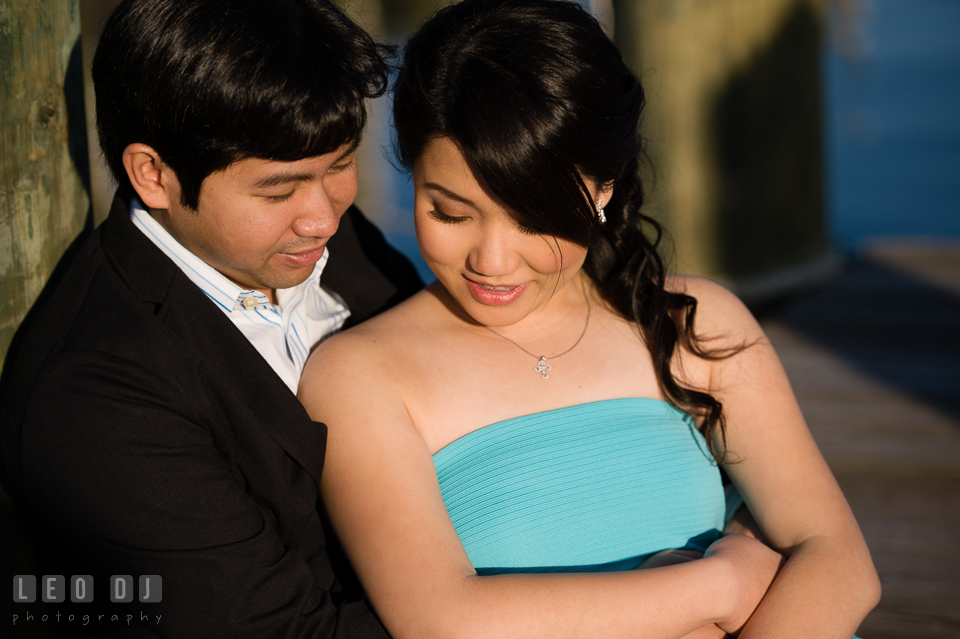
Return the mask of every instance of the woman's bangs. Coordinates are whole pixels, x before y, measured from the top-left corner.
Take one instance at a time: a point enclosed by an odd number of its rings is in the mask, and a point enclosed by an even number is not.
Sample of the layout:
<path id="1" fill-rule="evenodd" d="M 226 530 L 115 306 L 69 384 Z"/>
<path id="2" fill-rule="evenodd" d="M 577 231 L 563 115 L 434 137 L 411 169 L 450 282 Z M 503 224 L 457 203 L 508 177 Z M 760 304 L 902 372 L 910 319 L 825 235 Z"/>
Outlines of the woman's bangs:
<path id="1" fill-rule="evenodd" d="M 483 91 L 483 82 L 476 82 L 473 89 L 453 102 L 451 112 L 461 114 L 452 127 L 451 135 L 461 146 L 464 153 L 476 167 L 495 195 L 506 204 L 517 221 L 544 234 L 551 235 L 586 246 L 591 235 L 593 210 L 587 202 L 584 185 L 575 165 L 567 160 L 569 151 L 563 141 L 569 133 L 563 115 L 556 106 L 538 104 L 514 91 Z"/>

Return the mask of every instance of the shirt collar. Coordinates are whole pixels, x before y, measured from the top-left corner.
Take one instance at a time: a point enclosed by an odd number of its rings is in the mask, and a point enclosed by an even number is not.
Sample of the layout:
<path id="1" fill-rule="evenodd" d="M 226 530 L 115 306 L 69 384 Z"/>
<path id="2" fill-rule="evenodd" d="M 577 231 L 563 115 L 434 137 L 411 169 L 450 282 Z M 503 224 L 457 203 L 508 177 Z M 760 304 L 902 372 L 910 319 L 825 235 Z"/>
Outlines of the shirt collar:
<path id="1" fill-rule="evenodd" d="M 254 291 L 241 288 L 183 246 L 156 220 L 148 213 L 140 200 L 134 196 L 130 203 L 130 213 L 133 223 L 162 251 L 183 271 L 185 275 L 221 308 L 228 315 L 236 309 L 243 309 L 243 299 L 252 295 Z M 294 287 L 276 290 L 278 304 L 281 308 L 301 287 L 319 288 L 319 279 L 329 258 L 328 248 L 315 266 L 313 271 L 306 281 Z"/>

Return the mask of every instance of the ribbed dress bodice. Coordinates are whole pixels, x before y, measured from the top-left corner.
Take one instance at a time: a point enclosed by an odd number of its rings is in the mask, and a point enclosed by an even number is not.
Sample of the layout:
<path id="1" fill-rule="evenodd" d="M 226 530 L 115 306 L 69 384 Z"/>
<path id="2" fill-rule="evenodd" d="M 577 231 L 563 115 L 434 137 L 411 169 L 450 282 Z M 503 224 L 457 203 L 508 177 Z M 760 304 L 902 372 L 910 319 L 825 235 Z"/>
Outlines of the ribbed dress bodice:
<path id="1" fill-rule="evenodd" d="M 716 539 L 724 524 L 725 502 L 718 468 L 691 417 L 659 399 L 627 398 L 587 403 L 509 419 L 473 431 L 438 451 L 433 458 L 445 504 L 471 561 L 480 574 L 511 572 L 605 571 L 634 569 L 649 554 L 668 548 L 694 548 L 702 550 Z"/>

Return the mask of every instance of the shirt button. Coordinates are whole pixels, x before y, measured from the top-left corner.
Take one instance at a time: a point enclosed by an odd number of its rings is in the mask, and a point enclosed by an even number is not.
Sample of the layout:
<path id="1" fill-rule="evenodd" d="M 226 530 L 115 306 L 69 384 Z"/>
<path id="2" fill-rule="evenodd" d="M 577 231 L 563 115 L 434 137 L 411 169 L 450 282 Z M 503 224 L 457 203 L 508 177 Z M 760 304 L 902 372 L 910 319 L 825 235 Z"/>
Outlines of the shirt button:
<path id="1" fill-rule="evenodd" d="M 255 307 L 258 303 L 257 299 L 251 296 L 251 297 L 244 298 L 242 303 L 247 309 Z"/>

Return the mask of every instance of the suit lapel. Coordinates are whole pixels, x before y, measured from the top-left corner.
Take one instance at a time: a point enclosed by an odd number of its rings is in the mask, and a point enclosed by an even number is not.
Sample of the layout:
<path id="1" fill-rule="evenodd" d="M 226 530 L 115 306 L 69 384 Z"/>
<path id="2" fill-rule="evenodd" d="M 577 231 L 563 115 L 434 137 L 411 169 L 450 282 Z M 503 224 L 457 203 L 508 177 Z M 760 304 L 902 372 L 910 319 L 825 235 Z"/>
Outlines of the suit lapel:
<path id="1" fill-rule="evenodd" d="M 163 324 L 183 341 L 184 349 L 205 360 L 225 386 L 235 390 L 236 401 L 244 403 L 261 422 L 274 440 L 319 482 L 325 449 L 326 426 L 311 421 L 295 396 L 241 332 L 187 276 L 133 225 L 129 215 L 128 204 L 118 197 L 114 202 L 109 218 L 103 225 L 103 243 L 106 254 L 133 292 L 142 302 L 154 305 L 154 314 L 162 318 Z"/>

